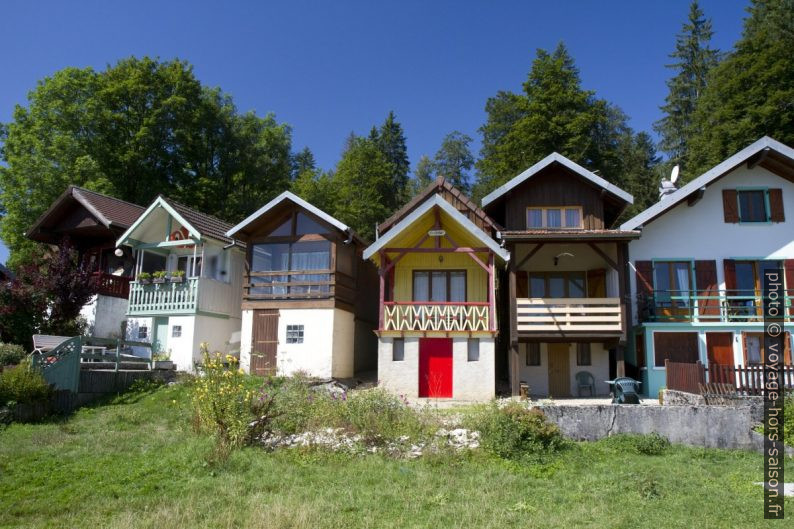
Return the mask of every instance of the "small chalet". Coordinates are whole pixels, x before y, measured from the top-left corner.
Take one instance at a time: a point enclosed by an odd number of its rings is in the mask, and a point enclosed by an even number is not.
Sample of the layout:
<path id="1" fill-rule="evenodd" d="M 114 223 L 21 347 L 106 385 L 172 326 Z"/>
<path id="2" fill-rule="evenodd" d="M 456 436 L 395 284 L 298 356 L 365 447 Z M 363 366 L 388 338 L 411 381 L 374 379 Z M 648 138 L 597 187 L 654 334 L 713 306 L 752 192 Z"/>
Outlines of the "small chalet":
<path id="1" fill-rule="evenodd" d="M 134 276 L 135 261 L 132 249 L 127 244 L 116 248 L 116 239 L 138 219 L 145 208 L 112 197 L 77 187 L 71 185 L 39 218 L 25 235 L 32 240 L 51 245 L 58 245 L 67 236 L 78 252 L 82 263 L 90 268 L 98 282 L 98 294 L 82 309 L 82 315 L 89 323 L 89 333 L 94 336 L 108 338 L 122 336 L 126 317 L 129 286 Z"/>
<path id="2" fill-rule="evenodd" d="M 765 346 L 762 291 L 764 270 L 778 270 L 785 289 L 784 329 L 791 325 L 794 309 L 794 149 L 768 137 L 763 137 L 676 190 L 672 181 L 664 182 L 657 203 L 623 224 L 623 230 L 642 230 L 642 237 L 629 245 L 635 321 L 628 362 L 638 368 L 645 393 L 654 398 L 662 387 L 680 387 L 667 373 L 667 362 L 677 364 L 676 373 L 701 363 L 706 369 L 709 382 L 728 383 L 752 392 L 760 388 Z M 783 348 L 787 388 L 794 386 L 790 333 L 785 331 Z"/>
<path id="3" fill-rule="evenodd" d="M 240 309 L 244 248 L 225 235 L 232 225 L 161 196 L 160 195 L 116 241 L 116 247 L 130 246 L 136 253 L 135 269 L 136 280 L 130 283 L 129 296 L 127 339 L 153 343 L 153 351 L 168 355 L 179 370 L 192 371 L 195 363 L 200 361 L 200 345 L 206 341 L 211 352 L 236 353 L 239 349 Z"/>
<path id="4" fill-rule="evenodd" d="M 247 247 L 246 268 L 242 294 L 241 366 L 257 375 L 271 374 L 290 375 L 300 371 L 316 377 L 352 377 L 356 371 L 374 370 L 376 358 L 373 332 L 377 318 L 375 297 L 367 294 L 377 290 L 377 274 L 373 265 L 361 258 L 365 244 L 348 226 L 288 191 L 272 200 L 239 224 L 226 232 L 226 236 L 243 240 Z"/>
<path id="5" fill-rule="evenodd" d="M 495 339 L 499 329 L 496 308 L 496 268 L 509 260 L 509 253 L 493 240 L 498 228 L 490 217 L 443 178 L 439 178 L 377 228 L 381 236 L 364 253 L 364 257 L 376 263 L 379 271 L 378 350 L 378 381 L 386 388 L 409 397 L 453 398 L 463 400 L 488 400 L 495 396 Z"/>
<path id="6" fill-rule="evenodd" d="M 507 358 L 499 362 L 500 378 L 507 373 L 513 395 L 519 394 L 522 387 L 531 395 L 562 397 L 604 395 L 610 393 L 606 379 L 623 374 L 623 349 L 628 328 L 627 244 L 641 235 L 638 231 L 613 228 L 625 208 L 633 202 L 632 196 L 599 176 L 557 153 L 553 153 L 485 197 L 482 202 L 484 210 L 504 228 L 499 235 L 511 256 L 507 273 L 502 278 L 500 296 L 508 327 L 503 335 Z"/>

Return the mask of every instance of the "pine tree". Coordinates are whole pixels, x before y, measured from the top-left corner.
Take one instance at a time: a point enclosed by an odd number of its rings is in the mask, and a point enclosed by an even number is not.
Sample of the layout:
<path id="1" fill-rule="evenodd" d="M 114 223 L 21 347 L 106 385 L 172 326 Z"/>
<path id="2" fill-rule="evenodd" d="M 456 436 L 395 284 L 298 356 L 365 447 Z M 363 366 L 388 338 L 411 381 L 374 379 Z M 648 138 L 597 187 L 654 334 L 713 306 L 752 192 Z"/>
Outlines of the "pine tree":
<path id="1" fill-rule="evenodd" d="M 788 145 L 794 145 L 794 61 L 791 54 L 794 49 L 794 0 L 754 0 L 749 8 L 749 17 L 745 19 L 743 34 L 730 54 L 714 68 L 694 114 L 693 124 L 697 133 L 690 144 L 691 176 L 702 172 L 763 136 L 768 135 Z"/>
<path id="2" fill-rule="evenodd" d="M 391 171 L 390 175 L 391 191 L 386 201 L 386 206 L 392 211 L 400 207 L 407 196 L 410 164 L 408 159 L 406 141 L 402 127 L 396 119 L 395 113 L 391 110 L 383 123 L 377 131 L 374 127 L 370 134 L 370 140 L 376 144 L 390 165 Z"/>
<path id="3" fill-rule="evenodd" d="M 435 175 L 435 166 L 433 161 L 426 155 L 422 155 L 419 160 L 414 171 L 414 176 L 411 182 L 411 196 L 414 196 L 424 189 L 434 181 Z"/>
<path id="4" fill-rule="evenodd" d="M 308 147 L 304 147 L 301 151 L 292 155 L 292 175 L 293 181 L 306 171 L 314 171 L 316 168 L 316 161 L 314 155 Z"/>
<path id="5" fill-rule="evenodd" d="M 675 62 L 667 66 L 677 72 L 667 83 L 669 92 L 661 109 L 666 116 L 654 124 L 654 128 L 661 138 L 659 147 L 668 155 L 672 162 L 682 164 L 685 176 L 689 168 L 687 156 L 690 139 L 697 134 L 692 122 L 696 105 L 706 86 L 709 73 L 719 62 L 720 54 L 718 50 L 711 48 L 709 44 L 713 34 L 711 20 L 705 18 L 696 0 L 691 3 L 688 18 L 677 37 L 675 50 L 670 56 Z"/>
<path id="6" fill-rule="evenodd" d="M 469 148 L 472 138 L 458 131 L 453 131 L 445 136 L 439 149 L 435 155 L 433 163 L 436 172 L 462 191 L 468 193 L 470 185 L 470 172 L 474 165 L 474 157 Z"/>

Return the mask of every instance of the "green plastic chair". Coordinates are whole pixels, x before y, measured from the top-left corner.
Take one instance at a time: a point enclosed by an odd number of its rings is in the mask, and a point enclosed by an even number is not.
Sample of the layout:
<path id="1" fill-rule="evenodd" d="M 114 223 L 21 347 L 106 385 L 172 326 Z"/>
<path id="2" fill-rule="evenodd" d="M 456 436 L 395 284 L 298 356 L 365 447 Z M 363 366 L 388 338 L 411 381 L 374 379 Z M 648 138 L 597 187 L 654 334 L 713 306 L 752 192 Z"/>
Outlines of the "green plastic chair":
<path id="1" fill-rule="evenodd" d="M 577 392 L 578 396 L 581 396 L 582 390 L 585 388 L 587 388 L 591 397 L 595 396 L 595 383 L 594 376 L 590 372 L 586 371 L 581 371 L 576 373 L 575 377 L 578 389 Z"/>
<path id="2" fill-rule="evenodd" d="M 613 403 L 624 404 L 640 404 L 638 392 L 641 382 L 635 380 L 627 377 L 621 377 L 614 380 L 614 386 L 615 390 L 613 396 Z"/>

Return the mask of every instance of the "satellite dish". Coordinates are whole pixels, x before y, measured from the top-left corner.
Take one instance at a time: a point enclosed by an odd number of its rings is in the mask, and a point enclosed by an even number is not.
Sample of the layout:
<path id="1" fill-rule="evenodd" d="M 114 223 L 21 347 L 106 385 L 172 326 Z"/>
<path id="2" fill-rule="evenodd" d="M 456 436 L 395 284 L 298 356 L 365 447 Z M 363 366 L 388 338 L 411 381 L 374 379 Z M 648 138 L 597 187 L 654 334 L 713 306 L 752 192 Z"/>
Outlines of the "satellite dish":
<path id="1" fill-rule="evenodd" d="M 679 165 L 675 165 L 672 170 L 670 179 L 671 183 L 675 184 L 678 178 L 680 168 Z"/>

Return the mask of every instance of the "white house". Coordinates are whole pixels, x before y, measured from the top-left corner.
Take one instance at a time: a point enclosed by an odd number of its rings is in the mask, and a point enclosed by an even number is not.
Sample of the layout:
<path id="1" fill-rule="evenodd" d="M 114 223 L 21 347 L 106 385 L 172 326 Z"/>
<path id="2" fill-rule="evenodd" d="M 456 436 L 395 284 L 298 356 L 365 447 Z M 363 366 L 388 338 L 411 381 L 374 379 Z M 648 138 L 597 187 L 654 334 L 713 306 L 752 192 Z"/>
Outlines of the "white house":
<path id="1" fill-rule="evenodd" d="M 194 210 L 160 195 L 116 241 L 118 248 L 127 245 L 136 251 L 136 280 L 130 283 L 129 294 L 127 340 L 153 342 L 155 351 L 168 354 L 179 370 L 192 371 L 195 363 L 201 360 L 200 345 L 206 341 L 211 352 L 237 353 L 239 349 L 240 312 L 244 255 L 244 247 L 224 234 L 232 226 L 212 216 Z"/>
<path id="2" fill-rule="evenodd" d="M 623 230 L 642 230 L 642 236 L 629 245 L 631 291 L 635 294 L 632 307 L 634 328 L 629 361 L 641 370 L 644 391 L 654 397 L 665 384 L 665 360 L 726 365 L 744 365 L 761 364 L 763 356 L 761 297 L 762 270 L 769 265 L 782 268 L 789 296 L 794 293 L 794 149 L 765 136 L 678 189 L 662 197 L 659 202 L 622 225 Z M 786 362 L 790 363 L 790 338 L 787 334 Z M 792 309 L 787 309 L 786 322 L 791 320 Z"/>

